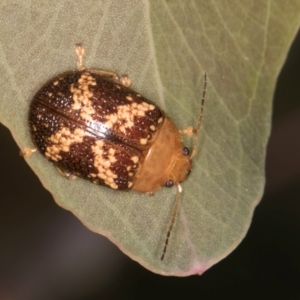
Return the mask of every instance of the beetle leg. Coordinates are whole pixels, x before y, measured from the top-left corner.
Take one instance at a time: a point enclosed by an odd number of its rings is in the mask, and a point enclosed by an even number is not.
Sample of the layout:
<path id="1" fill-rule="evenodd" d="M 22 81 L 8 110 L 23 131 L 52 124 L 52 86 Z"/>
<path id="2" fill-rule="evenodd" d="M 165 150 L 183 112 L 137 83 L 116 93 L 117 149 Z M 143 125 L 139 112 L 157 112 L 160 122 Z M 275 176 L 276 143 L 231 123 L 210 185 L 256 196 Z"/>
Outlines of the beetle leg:
<path id="1" fill-rule="evenodd" d="M 33 153 L 37 151 L 37 148 L 33 148 L 25 147 L 24 149 L 20 151 L 20 156 L 26 157 L 30 157 Z"/>
<path id="2" fill-rule="evenodd" d="M 76 44 L 75 53 L 77 57 L 77 64 L 78 70 L 82 70 L 84 69 L 84 65 L 83 58 L 85 54 L 85 50 L 82 46 L 82 43 L 78 43 Z"/>
<path id="3" fill-rule="evenodd" d="M 130 86 L 132 81 L 131 80 L 128 75 L 129 74 L 125 74 L 121 76 L 120 79 L 120 83 L 125 86 L 128 87 Z"/>
<path id="4" fill-rule="evenodd" d="M 72 180 L 77 178 L 76 176 L 69 172 L 57 166 L 55 166 L 55 167 L 60 175 L 68 179 L 72 179 Z"/>
<path id="5" fill-rule="evenodd" d="M 120 76 L 116 73 L 109 71 L 101 70 L 97 69 L 89 68 L 87 70 L 100 75 L 108 78 L 116 82 L 117 83 L 119 83 L 126 87 L 129 87 L 131 84 L 131 80 L 127 74 Z"/>
<path id="6" fill-rule="evenodd" d="M 109 71 L 102 70 L 100 69 L 88 68 L 86 69 L 92 73 L 94 73 L 104 77 L 106 77 L 111 80 L 116 81 L 114 82 L 120 83 L 120 77 L 117 73 Z"/>
<path id="7" fill-rule="evenodd" d="M 109 71 L 102 70 L 98 69 L 91 68 L 87 68 L 87 70 L 93 73 L 95 73 L 101 76 L 107 77 L 108 78 L 116 82 L 120 83 L 120 76 L 116 73 Z"/>
<path id="8" fill-rule="evenodd" d="M 129 87 L 131 84 L 131 80 L 128 76 L 128 74 L 125 74 L 121 76 L 113 72 L 89 68 L 87 70 L 91 71 L 91 72 L 99 74 L 103 76 L 108 77 L 115 81 L 116 82 L 121 84 L 124 86 Z M 80 71 L 85 69 L 84 65 L 83 58 L 85 54 L 85 50 L 82 45 L 82 43 L 78 43 L 76 44 L 75 53 L 77 57 L 77 66 Z"/>
<path id="9" fill-rule="evenodd" d="M 192 126 L 190 126 L 180 131 L 181 134 L 184 134 L 190 137 L 193 137 L 193 150 L 190 157 L 191 159 L 196 155 L 197 151 L 198 143 L 203 116 L 204 107 L 206 91 L 207 79 L 207 75 L 205 71 L 203 75 L 204 76 L 204 80 L 203 87 L 202 96 L 201 100 L 200 111 L 198 119 L 197 125 L 194 129 Z"/>
<path id="10" fill-rule="evenodd" d="M 184 134 L 188 136 L 188 137 L 192 137 L 195 133 L 195 129 L 191 126 L 189 126 L 186 128 L 178 131 L 182 134 Z"/>

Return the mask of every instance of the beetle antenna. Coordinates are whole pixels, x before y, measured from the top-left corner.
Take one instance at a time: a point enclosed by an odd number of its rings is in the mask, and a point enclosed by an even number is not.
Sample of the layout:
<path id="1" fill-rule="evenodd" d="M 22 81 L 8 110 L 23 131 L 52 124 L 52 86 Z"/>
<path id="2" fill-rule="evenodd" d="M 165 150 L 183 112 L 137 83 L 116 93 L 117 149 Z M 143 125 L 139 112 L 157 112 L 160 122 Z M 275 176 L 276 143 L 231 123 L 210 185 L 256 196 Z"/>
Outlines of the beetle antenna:
<path id="1" fill-rule="evenodd" d="M 172 216 L 171 222 L 166 236 L 163 252 L 161 257 L 161 261 L 163 260 L 167 250 L 169 240 L 174 224 L 176 218 L 179 205 L 181 198 L 182 192 L 182 188 L 180 184 L 177 184 L 177 190 L 176 199 L 174 207 L 174 210 Z"/>
<path id="2" fill-rule="evenodd" d="M 202 94 L 201 103 L 200 112 L 198 120 L 197 126 L 193 131 L 193 149 L 192 153 L 190 157 L 191 159 L 196 155 L 197 151 L 198 142 L 200 133 L 200 128 L 202 123 L 204 107 L 206 93 L 207 79 L 207 75 L 206 71 L 204 71 L 203 78 L 204 78 Z"/>

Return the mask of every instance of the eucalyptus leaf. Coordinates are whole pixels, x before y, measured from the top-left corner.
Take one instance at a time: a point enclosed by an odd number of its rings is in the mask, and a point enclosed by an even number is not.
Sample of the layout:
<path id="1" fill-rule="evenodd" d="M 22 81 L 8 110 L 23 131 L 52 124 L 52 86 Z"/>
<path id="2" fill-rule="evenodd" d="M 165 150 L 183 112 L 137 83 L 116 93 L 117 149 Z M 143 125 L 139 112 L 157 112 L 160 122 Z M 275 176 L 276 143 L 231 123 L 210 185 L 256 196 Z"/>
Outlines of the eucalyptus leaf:
<path id="1" fill-rule="evenodd" d="M 74 49 L 76 43 L 82 42 L 86 50 L 86 66 L 114 71 L 120 74 L 129 74 L 135 90 L 157 103 L 180 129 L 195 124 L 198 118 L 203 82 L 203 71 L 208 73 L 207 97 L 197 155 L 194 159 L 192 173 L 183 184 L 183 196 L 164 262 L 160 259 L 176 196 L 176 189 L 163 188 L 152 196 L 135 192 L 120 192 L 92 184 L 81 179 L 68 180 L 60 176 L 52 165 L 38 153 L 26 159 L 43 184 L 52 194 L 57 203 L 74 214 L 90 229 L 106 236 L 128 255 L 150 270 L 159 274 L 183 276 L 202 273 L 230 253 L 244 237 L 250 224 L 254 209 L 260 200 L 264 189 L 264 167 L 266 147 L 269 135 L 272 98 L 277 77 L 300 22 L 300 4 L 299 0 L 255 1 L 186 1 L 96 0 L 83 2 L 66 0 L 52 2 L 41 0 L 23 1 L 1 1 L 0 8 L 0 71 L 0 119 L 11 131 L 20 148 L 33 147 L 30 137 L 27 122 L 29 102 L 41 85 L 56 74 L 76 68 Z M 191 141 L 185 138 L 185 143 L 191 147 Z"/>

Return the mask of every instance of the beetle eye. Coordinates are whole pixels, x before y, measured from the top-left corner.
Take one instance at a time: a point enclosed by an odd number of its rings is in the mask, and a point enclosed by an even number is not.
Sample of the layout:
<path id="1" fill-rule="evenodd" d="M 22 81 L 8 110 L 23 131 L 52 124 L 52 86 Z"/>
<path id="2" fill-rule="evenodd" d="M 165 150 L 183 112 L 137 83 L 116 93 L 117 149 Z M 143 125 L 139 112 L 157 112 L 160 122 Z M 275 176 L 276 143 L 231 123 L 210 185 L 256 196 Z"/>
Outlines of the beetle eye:
<path id="1" fill-rule="evenodd" d="M 182 151 L 182 154 L 186 156 L 188 156 L 190 153 L 189 148 L 185 147 L 184 147 Z"/>
<path id="2" fill-rule="evenodd" d="M 166 183 L 166 185 L 165 183 L 166 187 L 172 187 L 174 184 L 173 180 L 169 179 Z"/>

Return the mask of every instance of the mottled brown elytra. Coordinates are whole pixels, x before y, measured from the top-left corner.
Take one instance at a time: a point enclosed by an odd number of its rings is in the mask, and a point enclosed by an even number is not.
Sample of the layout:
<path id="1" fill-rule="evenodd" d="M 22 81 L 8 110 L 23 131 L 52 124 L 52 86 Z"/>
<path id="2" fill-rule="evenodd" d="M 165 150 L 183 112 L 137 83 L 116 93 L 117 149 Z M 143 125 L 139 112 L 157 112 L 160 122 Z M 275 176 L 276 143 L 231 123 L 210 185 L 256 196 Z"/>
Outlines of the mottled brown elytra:
<path id="1" fill-rule="evenodd" d="M 179 130 L 157 105 L 130 88 L 131 81 L 127 75 L 120 76 L 112 72 L 95 69 L 84 68 L 83 59 L 85 51 L 81 44 L 76 44 L 76 50 L 78 70 L 66 72 L 56 76 L 43 85 L 33 98 L 30 104 L 29 115 L 29 125 L 31 137 L 36 149 L 25 148 L 21 155 L 28 157 L 32 153 L 38 150 L 50 161 L 54 164 L 61 174 L 67 177 L 80 177 L 88 180 L 95 184 L 104 185 L 116 190 L 132 190 L 152 194 L 163 186 L 177 186 L 177 194 L 174 209 L 161 258 L 163 260 L 166 252 L 169 239 L 176 216 L 182 192 L 181 183 L 186 179 L 192 168 L 191 158 L 196 155 L 199 133 L 202 119 L 206 89 L 206 73 L 204 73 L 204 83 L 201 106 L 197 126 Z M 192 154 L 182 143 L 182 133 L 194 137 Z"/>

